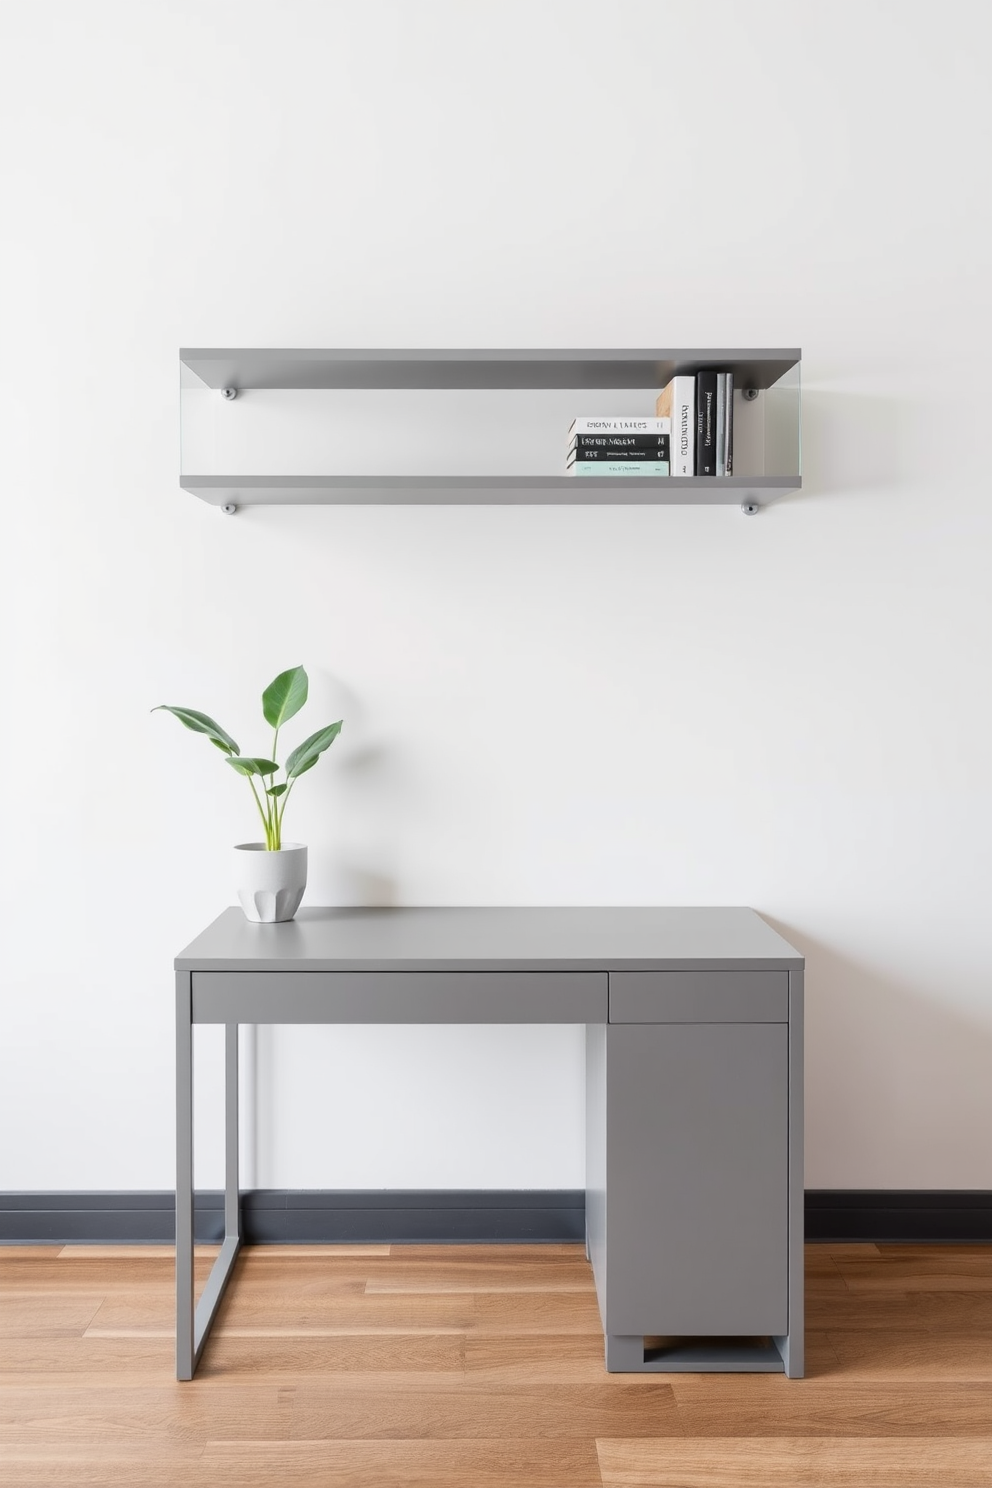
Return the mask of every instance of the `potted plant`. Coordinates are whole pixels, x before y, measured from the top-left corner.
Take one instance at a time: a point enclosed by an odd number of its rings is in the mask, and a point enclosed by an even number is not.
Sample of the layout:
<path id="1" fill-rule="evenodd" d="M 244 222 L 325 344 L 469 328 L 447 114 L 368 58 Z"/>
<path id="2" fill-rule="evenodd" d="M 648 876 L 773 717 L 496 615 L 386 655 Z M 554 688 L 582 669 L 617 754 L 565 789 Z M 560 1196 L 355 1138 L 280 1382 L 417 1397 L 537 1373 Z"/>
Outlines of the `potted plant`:
<path id="1" fill-rule="evenodd" d="M 308 676 L 302 665 L 281 673 L 262 693 L 263 718 L 274 730 L 271 757 L 243 756 L 233 738 L 206 714 L 186 707 L 162 705 L 152 711 L 164 710 L 173 714 L 190 730 L 205 735 L 226 757 L 226 762 L 248 781 L 263 825 L 265 841 L 240 843 L 235 848 L 237 894 L 247 919 L 262 923 L 288 921 L 294 917 L 305 890 L 307 874 L 307 846 L 293 842 L 284 842 L 282 832 L 286 807 L 298 778 L 312 767 L 340 733 L 342 720 L 316 731 L 290 752 L 283 767 L 276 762 L 280 728 L 301 710 L 308 698 Z M 285 779 L 277 781 L 275 777 L 282 767 Z"/>

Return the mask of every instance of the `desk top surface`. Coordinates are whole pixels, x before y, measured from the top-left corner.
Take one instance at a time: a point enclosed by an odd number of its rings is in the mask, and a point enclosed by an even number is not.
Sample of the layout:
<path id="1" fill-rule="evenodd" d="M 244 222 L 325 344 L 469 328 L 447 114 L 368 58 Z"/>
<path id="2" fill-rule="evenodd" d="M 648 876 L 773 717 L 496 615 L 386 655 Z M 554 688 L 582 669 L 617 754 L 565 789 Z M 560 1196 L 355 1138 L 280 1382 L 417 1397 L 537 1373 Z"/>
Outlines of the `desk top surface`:
<path id="1" fill-rule="evenodd" d="M 515 907 L 305 908 L 292 921 L 276 924 L 249 923 L 239 907 L 228 908 L 177 956 L 177 971 L 296 971 L 529 970 L 802 969 L 804 957 L 750 908 L 573 907 L 565 908 Z"/>

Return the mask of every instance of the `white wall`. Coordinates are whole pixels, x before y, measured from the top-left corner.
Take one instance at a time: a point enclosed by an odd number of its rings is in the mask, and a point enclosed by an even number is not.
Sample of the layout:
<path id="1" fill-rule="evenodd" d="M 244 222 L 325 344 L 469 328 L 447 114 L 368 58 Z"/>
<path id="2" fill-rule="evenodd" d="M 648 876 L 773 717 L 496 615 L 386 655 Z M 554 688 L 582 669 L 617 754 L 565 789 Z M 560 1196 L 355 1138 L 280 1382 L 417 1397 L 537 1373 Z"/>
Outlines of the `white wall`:
<path id="1" fill-rule="evenodd" d="M 258 693 L 278 670 L 303 661 L 313 680 L 303 727 L 344 715 L 346 732 L 294 799 L 293 830 L 312 845 L 312 903 L 751 904 L 808 956 L 808 1186 L 992 1187 L 989 686 L 991 516 L 984 421 L 990 324 L 986 177 L 988 10 L 969 4 L 832 4 L 556 0 L 172 1 L 168 4 L 4 4 L 0 88 L 6 169 L 3 263 L 3 977 L 0 1188 L 167 1188 L 172 1182 L 172 955 L 231 899 L 226 846 L 253 831 L 251 802 L 217 755 L 152 705 L 178 701 L 213 712 L 238 738 L 257 738 Z M 177 489 L 178 346 L 803 346 L 805 490 L 752 520 L 728 509 L 258 508 L 229 519 Z M 266 1034 L 258 1046 L 258 1183 L 311 1186 L 579 1186 L 583 1181 L 581 1051 L 575 1030 L 349 1030 Z M 218 1140 L 204 1146 L 202 1181 L 218 1182 Z M 676 210 L 670 162 L 684 158 Z"/>

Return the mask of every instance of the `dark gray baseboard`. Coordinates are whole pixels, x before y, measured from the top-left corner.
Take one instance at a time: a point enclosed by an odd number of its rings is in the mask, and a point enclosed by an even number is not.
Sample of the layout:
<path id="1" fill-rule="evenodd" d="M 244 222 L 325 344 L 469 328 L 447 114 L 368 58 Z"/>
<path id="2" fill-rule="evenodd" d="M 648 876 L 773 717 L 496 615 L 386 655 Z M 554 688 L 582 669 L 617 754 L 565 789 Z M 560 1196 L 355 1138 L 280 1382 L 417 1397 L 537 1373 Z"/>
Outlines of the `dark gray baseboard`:
<path id="1" fill-rule="evenodd" d="M 242 1195 L 244 1236 L 248 1243 L 547 1243 L 584 1241 L 584 1194 L 582 1190 L 522 1191 L 411 1191 L 253 1190 Z M 806 1192 L 805 1219 L 807 1241 L 879 1243 L 914 1242 L 992 1242 L 992 1191 L 816 1190 Z M 170 1191 L 126 1192 L 29 1192 L 0 1194 L 0 1244 L 135 1243 L 171 1244 L 174 1239 L 174 1196 Z M 223 1197 L 218 1191 L 198 1194 L 195 1209 L 195 1237 L 202 1242 L 219 1241 L 223 1231 Z"/>
<path id="2" fill-rule="evenodd" d="M 806 1241 L 812 1242 L 859 1243 L 931 1243 L 992 1242 L 992 1190 L 807 1190 L 805 1196 Z"/>
<path id="3" fill-rule="evenodd" d="M 585 1201 L 583 1190 L 525 1191 L 423 1191 L 251 1190 L 242 1195 L 242 1224 L 246 1243 L 556 1243 L 584 1241 Z M 0 1193 L 0 1244 L 115 1243 L 173 1243 L 175 1235 L 174 1196 L 170 1191 L 104 1193 Z M 223 1194 L 208 1191 L 195 1196 L 194 1233 L 199 1242 L 219 1241 L 223 1234 Z"/>

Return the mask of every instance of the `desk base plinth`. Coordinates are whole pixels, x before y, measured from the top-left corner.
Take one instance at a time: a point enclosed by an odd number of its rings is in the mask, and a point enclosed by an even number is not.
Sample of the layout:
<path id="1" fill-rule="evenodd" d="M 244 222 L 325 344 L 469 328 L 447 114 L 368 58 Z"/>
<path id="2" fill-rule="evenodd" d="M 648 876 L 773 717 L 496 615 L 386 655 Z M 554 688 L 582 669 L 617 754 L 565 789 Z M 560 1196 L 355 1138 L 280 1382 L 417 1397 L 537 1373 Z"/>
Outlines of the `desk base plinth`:
<path id="1" fill-rule="evenodd" d="M 605 1364 L 608 1372 L 657 1372 L 661 1373 L 700 1372 L 785 1372 L 785 1362 L 774 1341 L 705 1338 L 660 1340 L 638 1336 L 607 1334 L 605 1341 Z"/>

